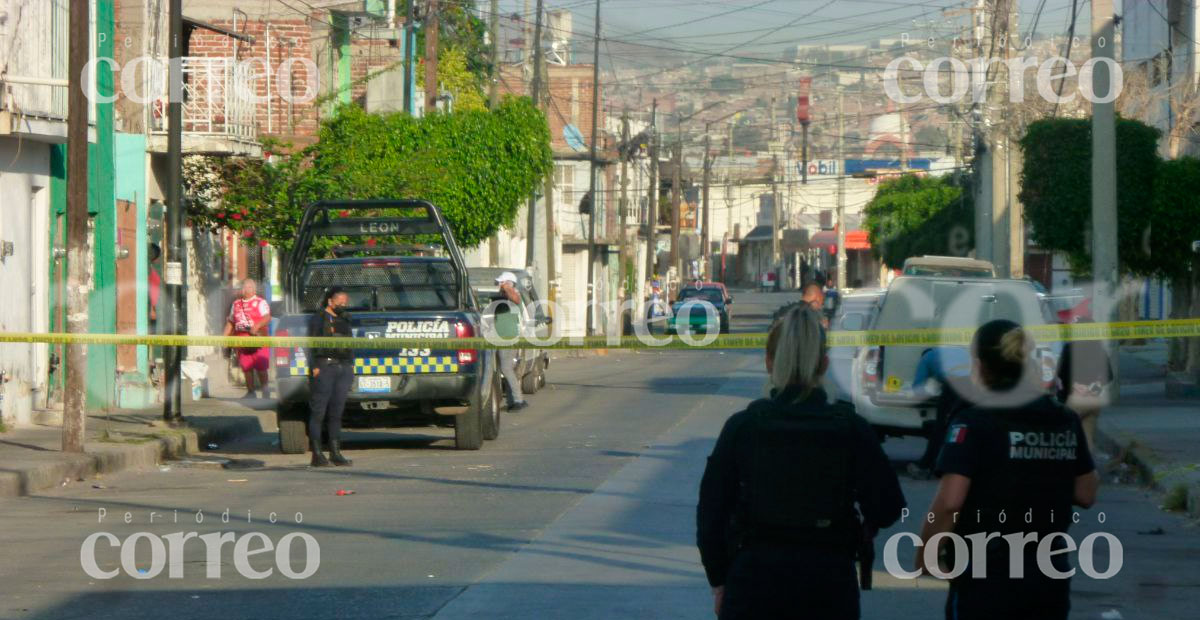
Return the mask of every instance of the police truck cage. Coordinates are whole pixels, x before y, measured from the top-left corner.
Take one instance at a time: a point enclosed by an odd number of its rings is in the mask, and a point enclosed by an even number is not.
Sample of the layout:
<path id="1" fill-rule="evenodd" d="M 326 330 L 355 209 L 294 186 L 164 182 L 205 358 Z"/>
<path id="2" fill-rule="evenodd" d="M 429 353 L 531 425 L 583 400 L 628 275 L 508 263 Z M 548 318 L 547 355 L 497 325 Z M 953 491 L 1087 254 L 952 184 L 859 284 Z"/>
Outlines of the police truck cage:
<path id="1" fill-rule="evenodd" d="M 445 252 L 451 260 L 447 263 L 428 262 L 424 267 L 396 265 L 387 271 L 388 282 L 361 282 L 360 286 L 373 288 L 388 284 L 398 283 L 422 289 L 437 297 L 437 306 L 473 307 L 464 260 L 448 226 L 439 210 L 427 200 L 390 200 L 320 201 L 307 206 L 299 225 L 296 242 L 286 257 L 282 283 L 285 295 L 285 311 L 291 313 L 312 311 L 322 292 L 314 290 L 325 281 L 302 282 L 302 275 L 317 239 L 323 237 L 411 239 L 413 243 L 388 245 L 389 249 L 403 249 L 406 253 Z M 368 279 L 372 278 L 347 264 L 345 269 L 327 275 L 330 279 L 327 285 L 353 285 L 359 275 Z M 418 307 L 433 303 L 433 299 L 417 300 Z M 448 291 L 454 297 L 453 301 L 442 299 Z M 334 251 L 348 249 L 356 246 L 340 246 Z M 358 253 L 377 253 L 369 248 Z M 390 305 L 386 299 L 381 303 L 385 307 Z"/>

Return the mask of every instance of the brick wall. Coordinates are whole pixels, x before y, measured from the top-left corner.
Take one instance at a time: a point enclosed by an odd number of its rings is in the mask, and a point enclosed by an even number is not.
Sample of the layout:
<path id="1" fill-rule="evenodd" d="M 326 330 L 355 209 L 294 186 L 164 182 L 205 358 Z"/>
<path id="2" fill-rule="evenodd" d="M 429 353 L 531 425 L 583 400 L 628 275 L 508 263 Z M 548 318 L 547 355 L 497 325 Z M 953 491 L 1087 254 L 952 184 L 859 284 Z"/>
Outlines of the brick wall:
<path id="1" fill-rule="evenodd" d="M 366 107 L 367 76 L 391 68 L 402 71 L 403 63 L 403 55 L 398 41 L 371 39 L 351 38 L 351 74 L 352 86 L 351 95 L 352 101 L 361 106 Z"/>
<path id="2" fill-rule="evenodd" d="M 259 76 L 255 81 L 255 94 L 263 100 L 255 106 L 255 121 L 259 136 L 273 135 L 284 136 L 315 136 L 318 124 L 318 108 L 313 100 L 305 101 L 308 80 L 315 79 L 317 87 L 312 95 L 314 99 L 322 92 L 322 75 L 309 75 L 312 66 L 288 59 L 306 59 L 315 63 L 314 49 L 320 41 L 315 37 L 311 19 L 300 18 L 292 20 L 274 19 L 270 21 L 254 20 L 238 24 L 238 32 L 253 37 L 255 42 L 237 41 L 236 59 L 243 62 L 257 59 L 251 66 Z M 187 55 L 195 57 L 234 58 L 234 39 L 218 32 L 198 28 L 193 31 L 188 43 Z M 232 22 L 211 22 L 217 26 L 232 30 Z M 265 77 L 269 60 L 270 78 Z M 294 99 L 290 104 L 285 98 L 288 94 Z M 287 70 L 279 71 L 286 62 Z M 268 50 L 268 33 L 271 45 Z"/>
<path id="3" fill-rule="evenodd" d="M 552 137 L 552 145 L 556 151 L 569 151 L 570 148 L 563 136 L 563 130 L 567 124 L 574 124 L 583 135 L 585 143 L 591 140 L 592 122 L 592 65 L 574 65 L 564 66 L 552 65 L 548 67 L 549 76 L 548 87 L 551 103 L 547 111 L 548 120 Z M 504 66 L 501 73 L 500 91 L 505 94 L 527 95 L 529 86 L 524 79 L 520 67 Z"/>

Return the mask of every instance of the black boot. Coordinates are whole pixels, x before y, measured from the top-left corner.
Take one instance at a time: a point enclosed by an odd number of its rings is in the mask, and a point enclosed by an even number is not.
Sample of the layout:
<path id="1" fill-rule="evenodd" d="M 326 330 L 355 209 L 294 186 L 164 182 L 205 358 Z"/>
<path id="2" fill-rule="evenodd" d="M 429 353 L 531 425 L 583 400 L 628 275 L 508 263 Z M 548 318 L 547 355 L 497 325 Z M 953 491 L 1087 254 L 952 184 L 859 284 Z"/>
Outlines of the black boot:
<path id="1" fill-rule="evenodd" d="M 332 439 L 330 442 L 330 461 L 337 466 L 351 466 L 353 461 L 343 456 L 340 451 L 341 444 L 340 439 Z"/>
<path id="2" fill-rule="evenodd" d="M 310 449 L 312 452 L 312 460 L 310 466 L 313 467 L 327 467 L 331 465 L 330 461 L 325 457 L 321 450 L 320 442 L 315 440 L 310 440 Z"/>

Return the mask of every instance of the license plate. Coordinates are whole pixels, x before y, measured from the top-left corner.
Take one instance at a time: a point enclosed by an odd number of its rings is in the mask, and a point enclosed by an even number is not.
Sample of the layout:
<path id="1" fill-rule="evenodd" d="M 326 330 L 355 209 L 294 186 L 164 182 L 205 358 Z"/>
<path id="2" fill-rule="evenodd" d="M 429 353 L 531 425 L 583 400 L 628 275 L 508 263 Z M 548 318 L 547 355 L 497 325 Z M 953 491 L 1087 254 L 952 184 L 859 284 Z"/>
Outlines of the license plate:
<path id="1" fill-rule="evenodd" d="M 358 383 L 357 387 L 359 392 L 387 392 L 391 390 L 391 378 L 386 376 L 373 377 L 371 376 L 364 376 L 357 379 Z"/>

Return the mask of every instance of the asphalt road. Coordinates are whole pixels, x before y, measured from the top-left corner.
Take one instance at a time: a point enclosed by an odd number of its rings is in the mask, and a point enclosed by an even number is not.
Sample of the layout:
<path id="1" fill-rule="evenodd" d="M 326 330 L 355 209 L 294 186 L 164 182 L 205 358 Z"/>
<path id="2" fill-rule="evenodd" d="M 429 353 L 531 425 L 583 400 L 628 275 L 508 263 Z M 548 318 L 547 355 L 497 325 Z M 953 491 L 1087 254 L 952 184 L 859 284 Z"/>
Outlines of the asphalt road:
<path id="1" fill-rule="evenodd" d="M 0 618 L 708 618 L 711 604 L 693 543 L 696 487 L 711 444 L 726 417 L 762 391 L 761 355 L 758 351 L 630 352 L 553 362 L 548 388 L 531 397 L 532 408 L 504 417 L 501 437 L 477 452 L 457 452 L 449 429 L 349 432 L 346 439 L 354 468 L 308 470 L 305 457 L 278 455 L 272 434 L 249 437 L 210 453 L 248 466 L 239 470 L 191 464 L 114 476 L 0 504 Z M 1138 488 L 1105 485 L 1101 501 L 1072 532 L 1078 539 L 1098 529 L 1111 533 L 1122 543 L 1124 567 L 1109 581 L 1078 577 L 1073 581 L 1075 618 L 1096 618 L 1115 609 L 1123 618 L 1192 618 L 1200 580 L 1200 535 L 1174 516 L 1163 514 Z M 291 540 L 290 572 L 299 572 L 313 559 L 296 533 L 307 535 L 319 545 L 319 565 L 310 577 L 295 580 L 283 575 L 274 552 L 253 556 L 239 573 L 235 541 L 208 555 L 205 540 L 185 541 L 179 578 L 153 565 L 151 540 L 177 532 L 231 533 L 255 550 L 264 544 L 259 531 L 275 546 Z M 941 618 L 945 587 L 935 580 L 902 581 L 885 574 L 881 560 L 876 565 L 876 589 L 863 595 L 864 618 Z M 786 296 L 739 293 L 735 330 L 756 331 Z M 120 572 L 107 580 L 88 576 L 80 563 L 85 539 L 101 531 L 136 543 L 124 570 L 120 552 L 103 539 L 96 547 L 97 569 Z M 878 548 L 891 533 L 917 530 L 935 483 L 902 479 L 914 515 L 880 537 Z M 921 443 L 908 439 L 884 444 L 898 469 L 920 454 Z M 242 574 L 270 569 L 273 574 L 257 580 Z M 911 564 L 911 547 L 903 547 L 903 565 Z"/>

